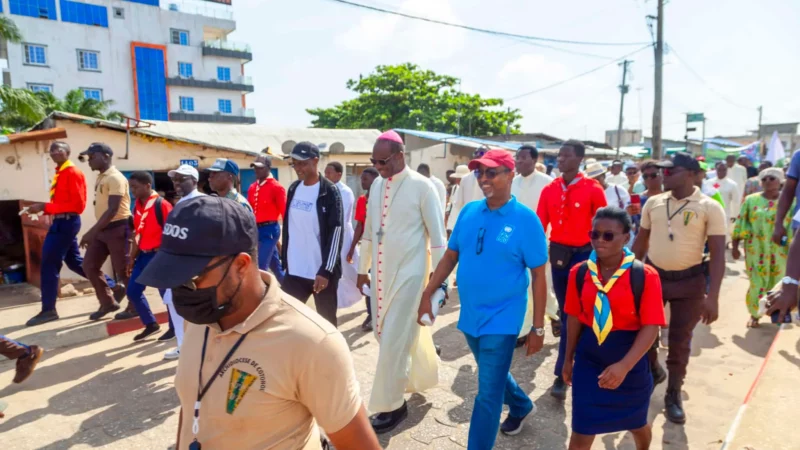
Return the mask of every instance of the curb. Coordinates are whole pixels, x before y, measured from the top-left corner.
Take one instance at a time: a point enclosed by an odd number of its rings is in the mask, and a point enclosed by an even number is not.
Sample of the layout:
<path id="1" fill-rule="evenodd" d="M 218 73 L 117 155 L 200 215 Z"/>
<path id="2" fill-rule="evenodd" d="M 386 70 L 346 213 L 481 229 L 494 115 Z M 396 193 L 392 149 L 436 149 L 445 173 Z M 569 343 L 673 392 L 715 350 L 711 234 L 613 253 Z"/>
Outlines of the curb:
<path id="1" fill-rule="evenodd" d="M 144 326 L 139 318 L 134 318 L 123 320 L 113 320 L 104 324 L 108 337 L 113 336 L 144 328 Z M 156 314 L 155 313 L 156 323 L 161 324 L 168 323 L 169 319 L 167 310 Z"/>

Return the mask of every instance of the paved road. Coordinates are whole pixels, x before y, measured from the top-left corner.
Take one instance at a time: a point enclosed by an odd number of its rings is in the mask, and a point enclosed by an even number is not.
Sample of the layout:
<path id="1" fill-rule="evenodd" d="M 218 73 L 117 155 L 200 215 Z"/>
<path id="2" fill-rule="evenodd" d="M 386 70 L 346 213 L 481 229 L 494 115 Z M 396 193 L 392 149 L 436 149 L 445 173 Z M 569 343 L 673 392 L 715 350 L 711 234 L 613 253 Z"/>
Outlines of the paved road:
<path id="1" fill-rule="evenodd" d="M 13 365 L 10 361 L 0 362 L 0 396 L 11 404 L 4 422 L 0 422 L 0 438 L 5 449 L 77 449 L 92 448 L 151 449 L 168 448 L 174 440 L 177 421 L 177 399 L 172 387 L 176 363 L 161 360 L 161 356 L 170 346 L 151 341 L 135 344 L 131 342 L 133 332 L 90 343 L 49 350 L 34 376 L 22 386 L 12 385 Z M 756 373 L 776 331 L 772 325 L 753 330 L 745 329 L 746 313 L 743 296 L 747 286 L 742 263 L 730 263 L 721 301 L 720 321 L 711 328 L 699 324 L 695 331 L 692 356 L 684 395 L 689 421 L 684 427 L 665 422 L 662 412 L 664 386 L 659 386 L 653 396 L 650 413 L 654 427 L 654 448 L 675 449 L 718 449 Z M 458 303 L 454 297 L 437 322 L 434 340 L 443 347 L 439 386 L 422 395 L 412 395 L 409 400 L 410 414 L 406 422 L 381 440 L 385 448 L 403 450 L 429 449 L 444 450 L 465 448 L 472 405 L 477 389 L 475 364 L 461 334 L 457 331 Z M 523 432 L 515 437 L 498 436 L 496 449 L 565 449 L 569 431 L 571 401 L 561 404 L 550 397 L 547 391 L 553 380 L 556 340 L 548 335 L 543 351 L 529 359 L 519 350 L 511 371 L 538 406 L 538 412 L 527 424 Z M 359 331 L 364 317 L 363 304 L 340 312 L 340 329 L 351 346 L 363 396 L 369 397 L 378 347 L 373 337 Z M 616 433 L 597 439 L 595 449 L 633 449 L 629 433 Z"/>

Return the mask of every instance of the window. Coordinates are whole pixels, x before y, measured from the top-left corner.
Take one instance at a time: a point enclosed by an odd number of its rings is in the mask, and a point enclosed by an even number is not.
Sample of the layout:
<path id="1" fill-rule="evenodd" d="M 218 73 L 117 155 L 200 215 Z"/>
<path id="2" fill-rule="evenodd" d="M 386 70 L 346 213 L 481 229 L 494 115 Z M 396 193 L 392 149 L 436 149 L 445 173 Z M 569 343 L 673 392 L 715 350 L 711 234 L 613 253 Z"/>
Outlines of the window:
<path id="1" fill-rule="evenodd" d="M 35 93 L 38 92 L 48 92 L 52 93 L 52 85 L 48 84 L 31 83 L 27 83 L 27 88 L 31 91 Z"/>
<path id="2" fill-rule="evenodd" d="M 217 70 L 217 79 L 220 81 L 231 81 L 231 72 L 230 68 L 226 67 L 218 67 Z"/>
<path id="3" fill-rule="evenodd" d="M 159 0 L 127 0 L 127 1 L 158 7 L 160 4 L 159 5 Z"/>
<path id="4" fill-rule="evenodd" d="M 113 7 L 113 13 L 114 17 L 120 19 L 124 19 L 124 9 L 120 7 Z"/>
<path id="5" fill-rule="evenodd" d="M 100 71 L 99 64 L 99 52 L 87 50 L 77 50 L 78 58 L 78 62 L 79 70 L 88 71 Z"/>
<path id="6" fill-rule="evenodd" d="M 231 100 L 220 99 L 219 98 L 218 103 L 219 112 L 226 114 L 231 114 L 232 112 L 232 104 Z"/>
<path id="7" fill-rule="evenodd" d="M 99 101 L 103 101 L 102 91 L 101 89 L 91 88 L 81 88 L 83 95 L 85 99 L 93 99 Z"/>
<path id="8" fill-rule="evenodd" d="M 10 10 L 11 14 L 53 20 L 57 20 L 55 0 L 9 0 Z"/>
<path id="9" fill-rule="evenodd" d="M 191 78 L 193 75 L 193 68 L 191 63 L 181 62 L 178 63 L 179 69 L 179 76 L 182 78 Z"/>
<path id="10" fill-rule="evenodd" d="M 60 0 L 61 16 L 62 21 L 92 26 L 108 27 L 108 19 L 107 8 L 104 6 L 89 4 L 68 0 Z"/>
<path id="11" fill-rule="evenodd" d="M 43 66 L 47 65 L 47 61 L 46 52 L 47 47 L 42 45 L 32 44 L 23 44 L 24 53 L 25 57 L 25 64 L 30 65 L 38 65 Z"/>
<path id="12" fill-rule="evenodd" d="M 193 97 L 186 97 L 180 96 L 179 98 L 180 106 L 180 110 L 183 111 L 190 112 L 194 111 L 194 101 Z"/>
<path id="13" fill-rule="evenodd" d="M 171 29 L 171 43 L 179 45 L 188 46 L 189 44 L 189 32 L 185 30 Z"/>

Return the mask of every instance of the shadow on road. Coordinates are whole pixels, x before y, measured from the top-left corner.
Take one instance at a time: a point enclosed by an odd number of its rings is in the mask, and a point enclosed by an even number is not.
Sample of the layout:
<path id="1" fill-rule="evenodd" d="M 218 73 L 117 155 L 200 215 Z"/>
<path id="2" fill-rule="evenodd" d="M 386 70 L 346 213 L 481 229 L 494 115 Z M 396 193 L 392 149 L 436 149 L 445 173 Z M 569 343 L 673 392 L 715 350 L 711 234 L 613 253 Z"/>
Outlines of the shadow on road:
<path id="1" fill-rule="evenodd" d="M 758 328 L 747 328 L 744 336 L 736 335 L 732 336 L 732 342 L 743 350 L 755 356 L 761 357 L 765 356 L 778 330 L 776 326 L 770 324 L 762 326 Z M 741 327 L 745 329 L 744 322 Z"/>

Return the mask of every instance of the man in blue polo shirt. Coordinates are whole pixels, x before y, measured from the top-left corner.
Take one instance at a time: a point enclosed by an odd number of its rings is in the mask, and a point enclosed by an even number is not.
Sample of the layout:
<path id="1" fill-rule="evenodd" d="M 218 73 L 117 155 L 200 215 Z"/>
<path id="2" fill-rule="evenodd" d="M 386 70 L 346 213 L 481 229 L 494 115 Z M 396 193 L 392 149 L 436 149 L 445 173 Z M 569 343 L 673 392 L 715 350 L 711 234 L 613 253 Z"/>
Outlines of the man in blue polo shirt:
<path id="1" fill-rule="evenodd" d="M 463 332 L 478 365 L 479 388 L 472 415 L 468 441 L 468 449 L 484 450 L 493 448 L 498 428 L 507 435 L 517 435 L 521 430 L 523 421 L 534 409 L 534 405 L 509 372 L 517 338 L 523 325 L 532 327 L 527 339 L 527 354 L 531 355 L 542 349 L 544 334 L 544 319 L 547 297 L 545 270 L 547 247 L 544 230 L 536 213 L 516 200 L 510 193 L 514 174 L 514 157 L 506 150 L 492 150 L 469 164 L 486 198 L 469 203 L 462 209 L 448 243 L 448 249 L 438 265 L 423 294 L 419 309 L 419 318 L 431 313 L 431 297 L 457 265 L 461 306 L 458 328 Z M 523 324 L 527 303 L 527 290 L 532 284 L 534 303 L 533 324 Z M 499 422 L 504 402 L 509 405 L 509 414 L 501 427 Z"/>

